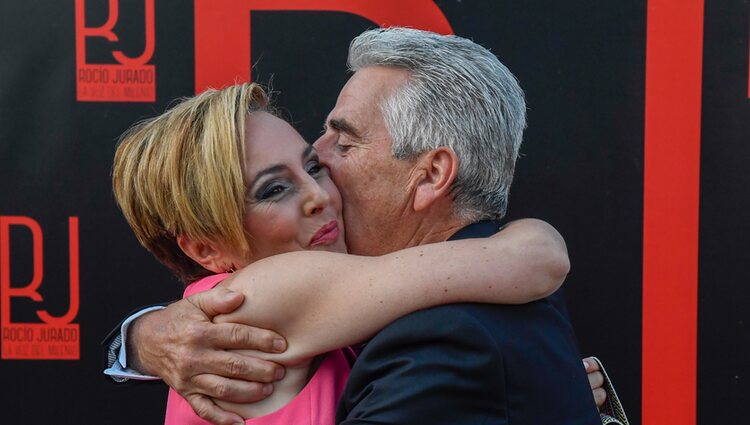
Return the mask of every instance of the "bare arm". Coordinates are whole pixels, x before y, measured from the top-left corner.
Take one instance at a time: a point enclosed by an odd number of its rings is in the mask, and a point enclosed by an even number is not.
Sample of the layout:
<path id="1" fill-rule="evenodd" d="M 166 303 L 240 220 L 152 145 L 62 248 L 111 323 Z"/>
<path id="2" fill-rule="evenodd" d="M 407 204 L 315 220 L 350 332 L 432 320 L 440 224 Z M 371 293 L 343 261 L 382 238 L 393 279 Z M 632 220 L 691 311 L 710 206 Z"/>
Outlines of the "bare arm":
<path id="1" fill-rule="evenodd" d="M 215 324 L 210 321 L 215 315 L 232 311 L 242 303 L 243 295 L 223 288 L 215 288 L 171 304 L 166 309 L 148 313 L 135 321 L 128 332 L 128 357 L 130 366 L 143 373 L 157 375 L 189 402 L 198 415 L 210 422 L 225 425 L 242 423 L 242 417 L 232 412 L 226 411 L 215 404 L 214 399 L 238 403 L 249 403 L 264 399 L 273 389 L 269 383 L 283 378 L 284 370 L 282 366 L 250 356 L 245 356 L 231 349 L 252 349 L 270 352 L 281 352 L 286 348 L 285 342 L 277 333 L 240 324 Z"/>
<path id="2" fill-rule="evenodd" d="M 524 303 L 547 296 L 560 286 L 568 271 L 569 265 L 564 241 L 552 227 L 538 220 L 522 220 L 508 224 L 499 234 L 489 238 L 465 240 L 420 246 L 377 257 L 366 257 L 314 251 L 297 252 L 271 257 L 255 263 L 234 275 L 221 284 L 246 295 L 244 304 L 233 313 L 215 317 L 216 322 L 237 322 L 274 330 L 286 337 L 289 349 L 284 353 L 275 355 L 257 353 L 260 357 L 286 364 L 292 364 L 324 352 L 364 340 L 395 319 L 411 312 L 436 305 L 459 302 Z"/>

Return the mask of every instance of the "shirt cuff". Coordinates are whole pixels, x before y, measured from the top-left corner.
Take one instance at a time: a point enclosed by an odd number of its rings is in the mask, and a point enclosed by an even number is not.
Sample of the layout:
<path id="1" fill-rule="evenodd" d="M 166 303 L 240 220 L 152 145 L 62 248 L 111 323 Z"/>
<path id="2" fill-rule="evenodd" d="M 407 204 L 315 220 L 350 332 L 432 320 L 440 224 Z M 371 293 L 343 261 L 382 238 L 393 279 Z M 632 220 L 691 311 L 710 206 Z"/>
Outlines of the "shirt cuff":
<path id="1" fill-rule="evenodd" d="M 139 311 L 130 316 L 122 322 L 120 329 L 120 334 L 114 338 L 108 350 L 110 361 L 110 367 L 104 370 L 104 374 L 109 375 L 114 380 L 118 382 L 123 382 L 130 379 L 139 380 L 159 380 L 159 377 L 142 374 L 136 370 L 127 367 L 126 344 L 127 332 L 131 323 L 138 318 L 147 313 L 165 308 L 165 306 L 153 306 Z"/>

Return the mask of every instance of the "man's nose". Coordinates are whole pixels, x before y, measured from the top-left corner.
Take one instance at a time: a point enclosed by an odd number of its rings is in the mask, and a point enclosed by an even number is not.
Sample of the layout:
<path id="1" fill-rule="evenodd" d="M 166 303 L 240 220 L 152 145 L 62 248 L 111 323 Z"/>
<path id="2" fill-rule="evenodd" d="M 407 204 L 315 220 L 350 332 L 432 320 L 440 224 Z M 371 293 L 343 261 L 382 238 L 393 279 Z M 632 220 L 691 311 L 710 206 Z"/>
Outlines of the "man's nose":
<path id="1" fill-rule="evenodd" d="M 330 168 L 330 162 L 332 158 L 331 153 L 331 137 L 326 137 L 327 135 L 323 133 L 313 144 L 313 146 L 317 152 L 319 157 L 319 162 L 323 165 Z"/>

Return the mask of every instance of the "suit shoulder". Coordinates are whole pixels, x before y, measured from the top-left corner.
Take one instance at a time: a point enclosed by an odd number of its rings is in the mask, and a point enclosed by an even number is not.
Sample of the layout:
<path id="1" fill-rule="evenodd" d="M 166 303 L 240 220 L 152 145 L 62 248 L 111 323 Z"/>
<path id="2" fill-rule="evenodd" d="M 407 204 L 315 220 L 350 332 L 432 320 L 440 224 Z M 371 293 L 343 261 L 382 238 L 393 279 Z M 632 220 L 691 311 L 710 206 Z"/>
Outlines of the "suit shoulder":
<path id="1" fill-rule="evenodd" d="M 469 345 L 477 349 L 481 348 L 486 349 L 490 342 L 494 339 L 483 322 L 481 315 L 476 313 L 487 306 L 479 304 L 453 304 L 422 310 L 405 316 L 393 322 L 380 331 L 366 346 L 380 345 L 393 346 L 408 346 L 413 347 L 420 344 L 438 349 L 442 343 Z"/>

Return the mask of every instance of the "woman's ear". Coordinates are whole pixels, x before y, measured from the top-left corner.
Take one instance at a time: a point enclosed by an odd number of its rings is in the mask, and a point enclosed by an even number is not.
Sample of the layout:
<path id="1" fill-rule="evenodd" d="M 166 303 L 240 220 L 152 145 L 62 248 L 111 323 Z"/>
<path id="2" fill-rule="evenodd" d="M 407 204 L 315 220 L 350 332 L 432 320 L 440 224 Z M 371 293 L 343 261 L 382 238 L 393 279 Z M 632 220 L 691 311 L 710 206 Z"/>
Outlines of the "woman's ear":
<path id="1" fill-rule="evenodd" d="M 211 242 L 207 242 L 195 241 L 184 235 L 177 235 L 176 240 L 178 245 L 183 252 L 197 263 L 206 269 L 216 273 L 220 273 L 234 271 L 235 267 L 230 258 L 219 245 Z"/>
<path id="2" fill-rule="evenodd" d="M 414 199 L 414 211 L 420 211 L 426 209 L 437 201 L 446 198 L 450 193 L 453 184 L 456 178 L 458 170 L 458 158 L 454 151 L 447 147 L 440 147 L 426 153 L 418 162 L 418 165 L 421 169 L 419 175 L 421 179 L 417 183 Z"/>

